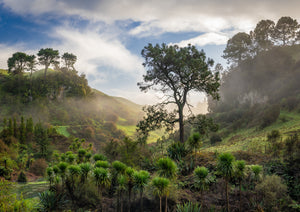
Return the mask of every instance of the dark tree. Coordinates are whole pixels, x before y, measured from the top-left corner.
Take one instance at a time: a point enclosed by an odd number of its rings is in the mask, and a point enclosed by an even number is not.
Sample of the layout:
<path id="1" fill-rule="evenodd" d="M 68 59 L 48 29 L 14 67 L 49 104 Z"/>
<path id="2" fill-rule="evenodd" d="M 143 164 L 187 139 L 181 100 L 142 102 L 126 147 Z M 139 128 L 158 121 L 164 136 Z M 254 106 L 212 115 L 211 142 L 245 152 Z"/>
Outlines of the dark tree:
<path id="1" fill-rule="evenodd" d="M 222 56 L 225 60 L 226 59 L 231 62 L 238 63 L 238 64 L 243 60 L 247 58 L 251 55 L 251 47 L 252 43 L 250 35 L 246 33 L 242 32 L 235 34 L 231 39 L 228 40 L 227 45 L 224 51 L 223 50 L 224 55 Z"/>
<path id="2" fill-rule="evenodd" d="M 299 29 L 299 26 L 297 20 L 287 16 L 285 17 L 281 17 L 278 21 L 275 27 L 275 29 L 273 35 L 273 39 L 277 42 L 281 43 L 283 45 L 291 45 L 295 43 L 297 38 L 297 33 Z"/>
<path id="3" fill-rule="evenodd" d="M 48 153 L 48 147 L 49 143 L 48 139 L 47 130 L 43 128 L 42 124 L 41 123 L 37 123 L 35 126 L 34 131 L 34 139 L 39 147 L 39 154 L 42 158 L 46 158 Z"/>
<path id="4" fill-rule="evenodd" d="M 77 60 L 77 56 L 71 53 L 64 53 L 62 56 L 63 62 L 64 60 L 65 67 L 69 70 L 71 67 L 74 71 L 75 70 L 74 65 L 75 64 Z"/>
<path id="5" fill-rule="evenodd" d="M 45 66 L 45 69 L 44 76 L 46 80 L 46 74 L 48 69 L 50 65 L 56 65 L 60 62 L 58 62 L 59 56 L 59 52 L 58 50 L 54 50 L 51 48 L 47 48 L 45 49 L 41 49 L 38 53 L 38 59 L 40 64 Z"/>
<path id="6" fill-rule="evenodd" d="M 272 36 L 274 32 L 275 24 L 272 20 L 261 20 L 256 26 L 256 27 L 254 30 L 252 35 L 256 46 L 257 51 L 265 50 L 269 50 L 273 45 Z"/>
<path id="7" fill-rule="evenodd" d="M 17 74 L 23 73 L 24 69 L 25 69 L 28 55 L 22 52 L 17 52 L 13 54 L 12 57 L 9 58 L 7 62 L 8 66 L 8 71 L 12 73 Z"/>
<path id="8" fill-rule="evenodd" d="M 32 89 L 32 73 L 36 70 L 35 68 L 37 63 L 36 58 L 36 56 L 34 55 L 28 55 L 26 58 L 26 68 L 29 72 L 30 70 L 30 93 Z"/>
<path id="9" fill-rule="evenodd" d="M 146 92 L 151 89 L 162 92 L 166 100 L 158 104 L 162 107 L 169 104 L 173 104 L 177 107 L 175 117 L 171 115 L 172 120 L 161 120 L 171 123 L 179 122 L 180 141 L 184 143 L 184 116 L 183 111 L 185 106 L 188 105 L 187 95 L 192 91 L 204 92 L 216 99 L 219 99 L 218 90 L 220 85 L 219 80 L 219 72 L 213 73 L 210 69 L 213 65 L 213 60 L 207 59 L 204 50 L 200 51 L 194 46 L 190 45 L 181 48 L 176 45 L 168 45 L 164 44 L 160 45 L 156 45 L 148 44 L 142 51 L 141 53 L 145 60 L 143 64 L 147 71 L 143 78 L 144 82 L 137 83 L 141 91 Z"/>

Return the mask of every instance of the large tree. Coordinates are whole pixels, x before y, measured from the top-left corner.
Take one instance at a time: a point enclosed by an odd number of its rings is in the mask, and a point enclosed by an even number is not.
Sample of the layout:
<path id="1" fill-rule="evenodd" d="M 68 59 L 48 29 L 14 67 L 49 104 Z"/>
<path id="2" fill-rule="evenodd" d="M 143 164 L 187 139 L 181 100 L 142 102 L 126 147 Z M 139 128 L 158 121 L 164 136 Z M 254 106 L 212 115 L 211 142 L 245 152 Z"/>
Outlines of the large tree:
<path id="1" fill-rule="evenodd" d="M 235 34 L 232 38 L 228 40 L 227 45 L 224 51 L 223 50 L 224 55 L 222 56 L 223 58 L 229 60 L 227 61 L 233 62 L 238 64 L 243 60 L 248 58 L 251 54 L 252 42 L 251 38 L 249 34 L 242 32 L 238 32 L 240 33 Z"/>
<path id="2" fill-rule="evenodd" d="M 13 54 L 12 57 L 9 58 L 7 62 L 8 66 L 8 71 L 14 73 L 14 74 L 18 74 L 23 73 L 23 72 L 25 68 L 27 63 L 28 55 L 25 53 L 21 52 L 17 52 Z"/>
<path id="3" fill-rule="evenodd" d="M 292 19 L 291 17 L 285 16 L 286 17 L 281 17 L 278 21 L 275 27 L 275 29 L 273 35 L 273 39 L 277 42 L 281 43 L 283 45 L 291 45 L 295 43 L 297 38 L 297 33 L 299 30 L 299 25 L 296 19 Z"/>
<path id="4" fill-rule="evenodd" d="M 71 53 L 66 52 L 66 54 L 65 52 L 62 56 L 62 60 L 64 61 L 65 67 L 69 70 L 71 67 L 74 71 L 75 67 L 74 69 L 74 64 L 75 64 L 77 60 L 77 56 Z"/>
<path id="5" fill-rule="evenodd" d="M 46 80 L 46 74 L 48 69 L 50 65 L 56 65 L 60 62 L 58 61 L 59 57 L 59 52 L 58 50 L 54 50 L 51 48 L 47 48 L 43 49 L 44 48 L 40 49 L 37 55 L 38 55 L 38 59 L 40 63 L 40 64 L 45 66 L 45 69 L 44 76 Z"/>
<path id="6" fill-rule="evenodd" d="M 141 53 L 145 60 L 143 64 L 147 71 L 143 78 L 143 82 L 138 83 L 140 90 L 146 92 L 151 89 L 162 92 L 166 99 L 154 107 L 149 111 L 161 119 L 158 123 L 157 120 L 149 118 L 150 113 L 148 113 L 148 117 L 145 118 L 152 122 L 156 122 L 158 126 L 162 126 L 161 123 L 163 122 L 171 124 L 179 122 L 180 141 L 184 143 L 184 106 L 189 105 L 187 95 L 192 91 L 204 92 L 215 99 L 219 98 L 218 91 L 220 85 L 219 80 L 219 72 L 213 73 L 210 69 L 213 65 L 213 60 L 207 59 L 203 50 L 199 51 L 195 46 L 189 45 L 186 47 L 180 47 L 176 45 L 157 44 L 157 45 L 148 44 L 142 51 Z M 162 109 L 169 104 L 176 105 L 175 113 L 168 115 L 166 110 Z M 149 123 L 142 121 L 139 127 L 146 128 Z M 152 130 L 156 127 L 150 124 Z M 158 113 L 156 113 L 156 109 L 158 107 Z"/>
<path id="7" fill-rule="evenodd" d="M 272 36 L 274 32 L 275 24 L 272 20 L 261 20 L 256 26 L 252 34 L 253 38 L 254 41 L 256 45 L 257 51 L 265 50 L 269 50 L 273 45 Z"/>

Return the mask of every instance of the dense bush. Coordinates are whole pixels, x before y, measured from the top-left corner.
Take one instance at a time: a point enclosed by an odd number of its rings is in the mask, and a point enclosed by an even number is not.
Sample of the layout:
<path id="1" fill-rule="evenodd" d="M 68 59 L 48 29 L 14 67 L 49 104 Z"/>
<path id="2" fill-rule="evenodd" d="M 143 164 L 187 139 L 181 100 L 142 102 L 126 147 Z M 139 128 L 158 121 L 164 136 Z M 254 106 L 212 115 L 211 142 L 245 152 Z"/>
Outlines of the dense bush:
<path id="1" fill-rule="evenodd" d="M 266 109 L 265 110 L 262 116 L 262 119 L 260 127 L 263 128 L 264 128 L 270 125 L 275 122 L 278 118 L 280 114 L 280 106 L 278 105 L 274 105 Z"/>
<path id="2" fill-rule="evenodd" d="M 19 182 L 23 182 L 21 183 L 26 182 L 27 182 L 27 178 L 24 172 L 22 170 L 18 176 L 17 182 L 18 181 Z"/>
<path id="3" fill-rule="evenodd" d="M 48 165 L 45 159 L 38 159 L 34 161 L 30 167 L 29 171 L 34 174 L 38 176 L 44 176 L 46 168 L 48 167 Z"/>
<path id="4" fill-rule="evenodd" d="M 257 193 L 261 197 L 263 201 L 264 207 L 267 211 L 281 211 L 282 204 L 282 200 L 287 197 L 287 187 L 282 181 L 280 177 L 275 175 L 270 175 L 272 176 L 266 176 L 261 183 L 256 186 L 255 189 Z"/>
<path id="5" fill-rule="evenodd" d="M 222 138 L 217 134 L 213 134 L 210 138 L 210 142 L 213 146 L 216 142 L 217 143 L 222 141 Z"/>

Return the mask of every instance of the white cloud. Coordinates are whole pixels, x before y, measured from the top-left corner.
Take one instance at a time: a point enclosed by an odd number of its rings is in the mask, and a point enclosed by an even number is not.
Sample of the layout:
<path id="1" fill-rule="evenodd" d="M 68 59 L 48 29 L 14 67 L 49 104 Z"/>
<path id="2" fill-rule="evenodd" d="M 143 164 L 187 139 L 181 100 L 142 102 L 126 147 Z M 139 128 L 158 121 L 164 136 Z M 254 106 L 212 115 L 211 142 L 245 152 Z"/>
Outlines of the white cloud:
<path id="1" fill-rule="evenodd" d="M 223 33 L 219 33 L 209 32 L 211 33 L 206 33 L 204 34 L 188 40 L 184 40 L 176 44 L 181 47 L 188 46 L 186 45 L 190 44 L 198 46 L 204 46 L 210 44 L 218 45 L 222 45 L 226 44 L 229 38 L 227 34 Z"/>
<path id="2" fill-rule="evenodd" d="M 66 52 L 71 52 L 78 56 L 78 61 L 76 64 L 76 68 L 89 76 L 100 83 L 105 81 L 112 77 L 116 77 L 120 74 L 128 74 L 137 78 L 138 74 L 139 76 L 143 70 L 141 58 L 133 54 L 117 39 L 112 35 L 104 34 L 106 33 L 100 34 L 94 30 L 90 29 L 82 31 L 65 26 L 63 27 L 56 28 L 53 34 L 59 40 L 59 44 L 55 44 L 55 48 L 59 49 L 61 53 Z M 109 73 L 110 71 L 114 73 Z"/>
<path id="3" fill-rule="evenodd" d="M 79 0 L 28 0 L 24 1 L 14 0 L 0 0 L 4 6 L 19 14 L 39 16 L 45 14 L 51 17 L 74 15 L 90 21 L 103 21 L 107 23 L 112 23 L 116 20 L 127 20 L 140 21 L 141 25 L 130 31 L 132 35 L 146 36 L 155 35 L 165 32 L 179 32 L 186 31 L 209 32 L 219 32 L 226 29 L 237 29 L 240 31 L 245 31 L 254 26 L 259 20 L 268 18 L 275 21 L 282 16 L 289 15 L 295 18 L 300 18 L 298 10 L 300 4 L 299 0 L 289 0 L 288 2 L 280 0 L 253 0 L 249 1 L 223 0 L 216 0 L 212 1 L 202 0 L 188 0 L 184 1 L 168 0 L 153 0 L 149 1 L 131 0 L 118 1 L 116 0 L 106 0 L 102 1 L 94 0 L 85 1 Z"/>

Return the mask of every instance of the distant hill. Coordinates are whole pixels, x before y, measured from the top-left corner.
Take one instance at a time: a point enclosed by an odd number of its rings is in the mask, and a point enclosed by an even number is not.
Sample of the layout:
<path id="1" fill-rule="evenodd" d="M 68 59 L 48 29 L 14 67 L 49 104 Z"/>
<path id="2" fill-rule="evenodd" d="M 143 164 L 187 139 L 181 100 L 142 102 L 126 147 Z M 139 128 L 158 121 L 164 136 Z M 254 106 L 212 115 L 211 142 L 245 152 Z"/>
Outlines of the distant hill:
<path id="1" fill-rule="evenodd" d="M 126 133 L 119 129 L 130 126 L 133 130 L 136 124 L 143 114 L 141 105 L 138 105 L 124 98 L 109 96 L 100 91 L 90 88 L 84 75 L 79 76 L 76 71 L 62 71 L 48 70 L 46 82 L 43 77 L 43 70 L 35 72 L 32 76 L 32 84 L 30 84 L 29 73 L 18 76 L 9 75 L 6 70 L 0 69 L 0 119 L 16 118 L 19 122 L 22 115 L 26 118 L 32 117 L 35 123 L 39 121 L 54 127 L 62 134 L 68 137 L 72 136 L 86 139 L 94 143 L 98 146 L 102 143 L 114 139 L 123 139 Z"/>

